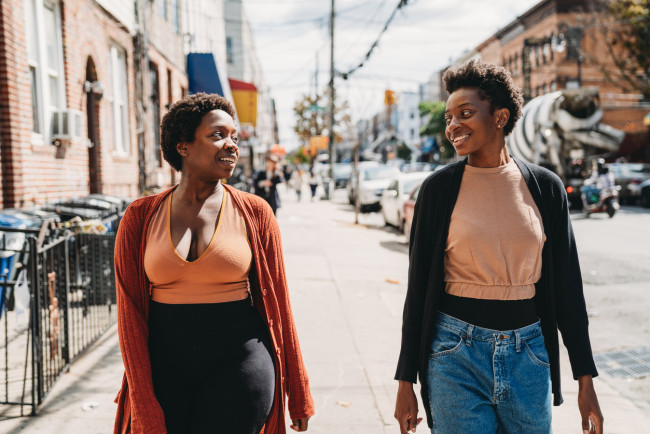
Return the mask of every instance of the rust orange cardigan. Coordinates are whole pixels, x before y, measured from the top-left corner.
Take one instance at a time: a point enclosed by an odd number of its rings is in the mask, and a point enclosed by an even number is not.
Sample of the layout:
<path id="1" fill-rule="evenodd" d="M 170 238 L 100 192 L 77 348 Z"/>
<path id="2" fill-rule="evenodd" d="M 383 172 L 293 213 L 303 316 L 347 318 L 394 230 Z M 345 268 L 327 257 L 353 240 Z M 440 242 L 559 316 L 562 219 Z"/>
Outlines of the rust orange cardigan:
<path id="1" fill-rule="evenodd" d="M 164 199 L 173 189 L 153 196 L 145 197 L 133 202 L 126 211 L 118 230 L 115 248 L 115 262 L 117 298 L 118 333 L 125 370 L 121 389 L 116 399 L 118 406 L 114 434 L 135 433 L 166 433 L 164 414 L 154 395 L 148 347 L 148 323 L 150 292 L 150 284 L 144 271 L 144 254 L 147 230 L 152 217 Z M 266 434 L 286 434 L 285 411 L 285 394 L 288 395 L 289 412 L 292 419 L 305 418 L 314 415 L 314 406 L 293 320 L 285 274 L 279 227 L 270 207 L 263 199 L 224 185 L 245 218 L 254 259 L 254 263 L 249 275 L 253 303 L 266 323 L 275 349 L 276 387 L 274 401 L 271 413 L 262 432 Z"/>

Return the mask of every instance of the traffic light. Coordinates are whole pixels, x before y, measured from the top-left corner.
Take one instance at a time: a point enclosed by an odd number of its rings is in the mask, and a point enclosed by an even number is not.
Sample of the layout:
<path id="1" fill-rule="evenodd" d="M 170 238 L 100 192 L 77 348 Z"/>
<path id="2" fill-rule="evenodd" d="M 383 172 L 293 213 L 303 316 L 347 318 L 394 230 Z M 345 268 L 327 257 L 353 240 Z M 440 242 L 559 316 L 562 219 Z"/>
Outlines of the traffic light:
<path id="1" fill-rule="evenodd" d="M 394 91 L 390 90 L 386 90 L 385 93 L 385 105 L 390 106 L 394 105 L 396 102 L 396 95 Z"/>

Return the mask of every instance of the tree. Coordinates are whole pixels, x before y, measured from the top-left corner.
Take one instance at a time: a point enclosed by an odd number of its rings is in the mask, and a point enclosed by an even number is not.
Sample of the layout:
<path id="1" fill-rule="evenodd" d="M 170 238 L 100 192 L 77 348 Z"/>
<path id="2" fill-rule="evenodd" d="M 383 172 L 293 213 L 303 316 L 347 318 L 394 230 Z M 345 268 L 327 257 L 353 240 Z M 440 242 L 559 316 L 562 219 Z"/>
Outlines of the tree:
<path id="1" fill-rule="evenodd" d="M 604 39 L 606 49 L 616 68 L 608 68 L 601 66 L 602 72 L 609 81 L 619 86 L 626 92 L 636 92 L 641 93 L 646 101 L 650 99 L 650 0 L 593 0 L 593 10 L 601 16 L 597 25 L 599 29 L 598 35 Z"/>
<path id="2" fill-rule="evenodd" d="M 308 145 L 310 137 L 324 135 L 329 137 L 329 93 L 327 90 L 323 96 L 310 96 L 306 95 L 300 100 L 295 102 L 293 110 L 296 118 L 296 123 L 294 127 L 294 131 L 298 136 L 304 147 Z M 334 135 L 335 143 L 341 143 L 346 139 L 352 137 L 354 130 L 350 113 L 350 107 L 347 101 L 340 102 L 335 99 L 334 120 Z"/>
<path id="3" fill-rule="evenodd" d="M 454 154 L 454 150 L 453 148 L 446 139 L 444 134 L 446 127 L 444 116 L 446 106 L 445 102 L 440 101 L 436 102 L 421 102 L 418 106 L 421 116 L 428 116 L 427 124 L 420 131 L 421 136 L 434 136 L 439 146 L 439 152 L 442 159 L 447 160 L 453 158 Z"/>

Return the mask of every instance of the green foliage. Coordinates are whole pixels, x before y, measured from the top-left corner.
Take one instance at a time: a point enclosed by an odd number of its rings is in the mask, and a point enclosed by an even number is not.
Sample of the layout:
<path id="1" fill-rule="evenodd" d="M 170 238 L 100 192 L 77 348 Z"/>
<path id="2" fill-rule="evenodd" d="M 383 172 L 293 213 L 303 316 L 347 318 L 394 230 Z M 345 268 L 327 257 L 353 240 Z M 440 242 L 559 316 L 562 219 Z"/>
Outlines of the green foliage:
<path id="1" fill-rule="evenodd" d="M 307 163 L 307 164 L 311 162 L 311 158 L 308 154 L 308 152 L 304 146 L 300 146 L 296 151 L 295 154 L 291 156 L 291 160 L 295 163 Z"/>
<path id="2" fill-rule="evenodd" d="M 410 161 L 411 157 L 412 151 L 406 144 L 402 143 L 397 148 L 396 157 L 402 159 L 406 161 Z"/>
<path id="3" fill-rule="evenodd" d="M 418 106 L 421 116 L 428 116 L 428 120 L 426 125 L 422 127 L 420 134 L 426 136 L 437 136 L 444 133 L 446 125 L 445 124 L 444 115 L 446 103 L 441 101 L 436 102 L 421 102 Z"/>
<path id="4" fill-rule="evenodd" d="M 611 16 L 611 20 L 601 24 L 600 32 L 605 37 L 607 50 L 616 66 L 615 71 L 603 71 L 607 79 L 623 87 L 625 91 L 640 92 L 646 100 L 650 100 L 650 0 L 596 0 L 599 6 L 597 10 L 604 11 Z"/>
<path id="5" fill-rule="evenodd" d="M 445 133 L 446 126 L 444 118 L 446 103 L 441 101 L 435 102 L 421 102 L 419 105 L 419 111 L 422 116 L 428 116 L 427 124 L 420 131 L 421 136 L 431 136 L 435 137 L 439 147 L 440 158 L 444 161 L 452 159 L 455 155 L 455 151 L 452 145 L 447 140 L 444 133 Z"/>

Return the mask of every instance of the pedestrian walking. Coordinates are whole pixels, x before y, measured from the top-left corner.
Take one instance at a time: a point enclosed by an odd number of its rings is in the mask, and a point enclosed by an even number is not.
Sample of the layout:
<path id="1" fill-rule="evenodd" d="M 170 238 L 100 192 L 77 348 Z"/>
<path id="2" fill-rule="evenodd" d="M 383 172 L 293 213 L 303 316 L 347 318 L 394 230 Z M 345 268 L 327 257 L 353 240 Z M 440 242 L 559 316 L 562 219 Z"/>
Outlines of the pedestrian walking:
<path id="1" fill-rule="evenodd" d="M 276 214 L 277 210 L 280 206 L 280 199 L 277 190 L 277 185 L 283 181 L 283 177 L 282 172 L 279 168 L 279 160 L 277 156 L 273 155 L 268 155 L 266 158 L 266 170 L 257 173 L 254 179 L 254 190 L 255 194 L 261 197 L 269 203 L 274 214 Z"/>
<path id="2" fill-rule="evenodd" d="M 550 171 L 509 156 L 505 140 L 521 115 L 523 97 L 505 68 L 473 61 L 446 72 L 443 79 L 449 95 L 445 112 L 446 136 L 463 159 L 431 175 L 422 184 L 415 208 L 410 237 L 409 281 L 404 309 L 401 348 L 395 379 L 399 381 L 395 414 L 402 434 L 414 429 L 420 420 L 413 385 L 419 376 L 428 425 L 437 433 L 551 433 L 551 405 L 561 405 L 558 327 L 569 354 L 574 378 L 579 382 L 578 402 L 584 431 L 603 433 L 603 419 L 591 378 L 597 376 L 588 333 L 588 321 L 577 252 L 568 211 L 567 197 L 561 180 Z"/>
<path id="3" fill-rule="evenodd" d="M 318 170 L 313 163 L 310 167 L 308 177 L 308 182 L 310 187 L 311 193 L 311 200 L 313 201 L 315 200 L 318 187 L 322 182 L 321 176 Z"/>
<path id="4" fill-rule="evenodd" d="M 298 202 L 300 202 L 305 174 L 299 164 L 295 164 L 288 182 L 288 184 L 291 188 L 295 190 Z"/>
<path id="5" fill-rule="evenodd" d="M 289 411 L 294 431 L 306 431 L 314 408 L 291 311 L 282 254 L 279 228 L 268 204 L 258 197 L 238 190 L 221 182 L 233 174 L 239 155 L 233 105 L 220 96 L 199 93 L 185 97 L 170 108 L 161 124 L 163 156 L 172 167 L 181 172 L 180 183 L 167 191 L 137 200 L 127 209 L 118 230 L 115 253 L 119 338 L 125 369 L 115 425 L 115 433 L 205 433 L 268 434 L 285 433 L 285 395 L 289 394 Z"/>

